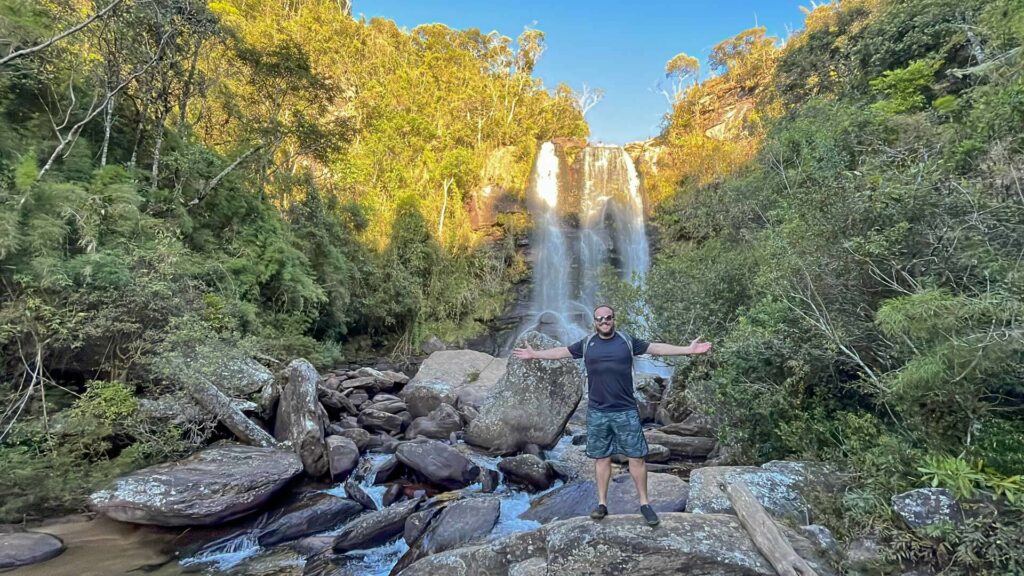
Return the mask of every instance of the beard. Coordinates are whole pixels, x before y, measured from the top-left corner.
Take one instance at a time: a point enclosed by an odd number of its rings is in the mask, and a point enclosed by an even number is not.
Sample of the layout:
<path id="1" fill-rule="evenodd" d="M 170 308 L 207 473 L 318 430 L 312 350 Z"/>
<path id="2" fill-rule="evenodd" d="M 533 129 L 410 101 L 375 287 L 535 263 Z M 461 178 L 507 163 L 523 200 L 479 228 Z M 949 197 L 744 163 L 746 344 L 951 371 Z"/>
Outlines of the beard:
<path id="1" fill-rule="evenodd" d="M 599 324 L 596 329 L 597 333 L 601 336 L 607 337 L 614 333 L 615 328 L 614 323 L 610 324 Z"/>

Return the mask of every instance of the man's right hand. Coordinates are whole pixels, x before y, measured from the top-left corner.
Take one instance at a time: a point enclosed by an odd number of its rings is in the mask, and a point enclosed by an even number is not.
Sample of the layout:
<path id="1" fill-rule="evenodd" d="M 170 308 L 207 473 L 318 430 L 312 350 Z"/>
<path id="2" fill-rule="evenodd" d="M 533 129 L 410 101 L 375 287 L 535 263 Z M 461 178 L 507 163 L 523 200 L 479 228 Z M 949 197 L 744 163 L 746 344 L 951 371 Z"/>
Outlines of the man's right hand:
<path id="1" fill-rule="evenodd" d="M 512 352 L 513 356 L 523 360 L 527 360 L 536 358 L 536 352 L 529 344 L 525 344 L 525 347 L 521 348 L 514 348 Z"/>

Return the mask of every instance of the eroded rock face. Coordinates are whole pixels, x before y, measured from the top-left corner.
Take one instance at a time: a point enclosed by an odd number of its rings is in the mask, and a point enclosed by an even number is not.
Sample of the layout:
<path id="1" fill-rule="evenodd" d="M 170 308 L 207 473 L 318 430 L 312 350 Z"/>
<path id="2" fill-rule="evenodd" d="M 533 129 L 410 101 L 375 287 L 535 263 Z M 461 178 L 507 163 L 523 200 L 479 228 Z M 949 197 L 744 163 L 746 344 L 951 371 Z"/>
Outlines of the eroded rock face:
<path id="1" fill-rule="evenodd" d="M 597 504 L 596 481 L 587 480 L 574 482 L 558 488 L 536 499 L 528 510 L 520 515 L 520 519 L 548 523 L 556 520 L 588 515 Z M 680 512 L 685 509 L 689 488 L 686 482 L 679 478 L 670 474 L 650 473 L 648 477 L 648 495 L 652 506 L 658 513 Z M 611 514 L 637 514 L 639 509 L 639 501 L 635 486 L 629 474 L 624 473 L 615 476 L 610 480 L 607 505 Z"/>
<path id="2" fill-rule="evenodd" d="M 284 450 L 228 444 L 207 448 L 183 460 L 149 467 L 118 478 L 107 488 L 94 493 L 89 498 L 89 507 L 118 521 L 165 526 L 215 525 L 239 517 L 256 509 L 293 478 L 303 472 L 302 462 L 296 453 Z"/>
<path id="3" fill-rule="evenodd" d="M 548 448 L 556 443 L 582 396 L 583 379 L 575 360 L 520 360 L 512 357 L 508 364 L 508 370 L 480 410 L 479 414 L 467 427 L 464 438 L 467 443 L 485 448 L 492 452 L 507 454 L 519 451 L 529 443 Z M 528 342 L 534 349 L 546 349 L 559 346 L 558 342 L 537 332 L 529 332 L 516 343 L 519 348 Z"/>
<path id="4" fill-rule="evenodd" d="M 727 494 L 721 487 L 741 480 L 749 489 L 769 514 L 779 518 L 789 517 L 802 524 L 809 524 L 813 519 L 812 511 L 807 507 L 808 497 L 815 490 L 832 491 L 840 484 L 837 475 L 818 463 L 804 462 L 772 461 L 760 467 L 744 466 L 715 466 L 696 469 L 690 475 L 690 493 L 686 511 L 698 514 L 720 513 L 735 514 Z"/>
<path id="5" fill-rule="evenodd" d="M 37 532 L 14 532 L 10 533 L 0 533 L 0 570 L 5 570 L 36 563 L 51 559 L 61 554 L 65 549 L 63 542 L 58 538 L 49 534 Z"/>
<path id="6" fill-rule="evenodd" d="M 639 515 L 612 515 L 599 522 L 586 518 L 575 518 L 549 524 L 539 529 L 500 539 L 488 544 L 455 549 L 425 557 L 401 572 L 401 576 L 464 576 L 486 574 L 509 574 L 514 567 L 517 574 L 533 574 L 543 564 L 548 574 L 571 575 L 605 575 L 660 576 L 664 574 L 699 574 L 703 576 L 775 576 L 775 570 L 758 551 L 737 518 L 725 515 L 697 515 L 681 513 L 670 513 L 661 515 L 661 523 L 655 530 L 644 526 Z M 817 555 L 810 543 L 790 530 L 783 528 L 784 536 L 820 576 L 831 576 L 836 573 Z"/>
<path id="7" fill-rule="evenodd" d="M 942 488 L 919 488 L 892 497 L 891 501 L 894 512 L 904 521 L 909 528 L 915 529 L 943 522 L 958 524 L 963 522 L 963 513 L 959 504 L 949 490 Z"/>

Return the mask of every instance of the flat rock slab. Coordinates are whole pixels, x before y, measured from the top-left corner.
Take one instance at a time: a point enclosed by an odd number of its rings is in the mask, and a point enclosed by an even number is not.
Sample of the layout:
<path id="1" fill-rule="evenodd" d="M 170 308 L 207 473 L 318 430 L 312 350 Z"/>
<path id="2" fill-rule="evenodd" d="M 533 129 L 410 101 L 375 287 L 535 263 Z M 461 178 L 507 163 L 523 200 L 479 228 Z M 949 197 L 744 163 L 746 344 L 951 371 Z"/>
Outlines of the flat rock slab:
<path id="1" fill-rule="evenodd" d="M 568 484 L 536 499 L 528 510 L 518 518 L 525 520 L 531 520 L 546 523 L 556 520 L 589 515 L 597 503 L 596 483 L 592 479 Z M 650 473 L 648 477 L 648 492 L 652 507 L 659 513 L 670 512 L 680 512 L 685 509 L 689 490 L 687 483 L 679 478 L 670 474 Z M 620 474 L 613 477 L 609 485 L 608 506 L 610 514 L 637 514 L 639 509 L 638 495 L 631 477 L 627 474 Z"/>
<path id="2" fill-rule="evenodd" d="M 204 449 L 183 460 L 149 467 L 118 478 L 108 487 L 92 494 L 88 501 L 92 509 L 118 521 L 165 526 L 191 526 L 219 524 L 251 512 L 263 504 L 277 491 L 303 471 L 303 465 L 297 453 L 284 450 L 229 444 Z"/>
<path id="3" fill-rule="evenodd" d="M 61 554 L 65 549 L 64 543 L 58 538 L 48 534 L 36 532 L 15 532 L 0 534 L 0 570 L 4 570 L 32 564 L 51 559 Z"/>
<path id="4" fill-rule="evenodd" d="M 599 522 L 586 518 L 573 518 L 546 525 L 539 529 L 506 537 L 484 545 L 459 548 L 425 557 L 401 572 L 400 576 L 462 576 L 511 573 L 513 566 L 517 574 L 535 574 L 539 568 L 547 573 L 570 576 L 600 575 L 657 576 L 668 574 L 699 574 L 703 576 L 777 576 L 775 570 L 758 551 L 736 517 L 716 514 L 700 515 L 681 513 L 668 513 L 661 516 L 661 524 L 654 528 L 646 526 L 638 514 L 610 516 Z M 834 576 L 835 572 L 818 556 L 810 542 L 784 527 L 784 536 L 820 576 Z"/>

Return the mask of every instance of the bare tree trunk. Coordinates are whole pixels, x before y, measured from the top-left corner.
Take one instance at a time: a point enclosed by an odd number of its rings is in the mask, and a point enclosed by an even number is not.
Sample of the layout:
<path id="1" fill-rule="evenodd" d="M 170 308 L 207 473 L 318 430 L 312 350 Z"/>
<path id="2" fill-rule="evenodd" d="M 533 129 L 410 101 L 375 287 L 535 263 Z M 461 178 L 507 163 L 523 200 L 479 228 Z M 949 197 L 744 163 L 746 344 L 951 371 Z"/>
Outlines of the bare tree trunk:
<path id="1" fill-rule="evenodd" d="M 245 444 L 264 447 L 276 446 L 277 442 L 270 434 L 258 426 L 238 409 L 232 405 L 230 399 L 205 378 L 197 377 L 188 386 L 188 393 L 201 407 L 213 414 L 240 440 Z"/>
<path id="2" fill-rule="evenodd" d="M 454 178 L 450 177 L 445 179 L 443 186 L 443 201 L 438 228 L 438 242 L 443 243 L 442 238 L 443 226 L 445 219 L 446 209 L 449 189 L 454 182 Z"/>
<path id="3" fill-rule="evenodd" d="M 104 115 L 104 136 L 101 155 L 101 167 L 105 167 L 107 163 L 108 152 L 112 126 L 113 116 L 113 111 L 115 103 L 115 98 L 109 98 Z"/>
<path id="4" fill-rule="evenodd" d="M 779 528 L 750 491 L 742 482 L 733 482 L 725 488 L 740 521 L 757 548 L 781 576 L 816 576 L 816 574 L 803 558 L 798 555 L 782 534 Z"/>
<path id="5" fill-rule="evenodd" d="M 156 138 L 153 149 L 153 155 L 151 171 L 151 191 L 157 191 L 159 180 L 159 172 L 162 146 L 164 138 L 164 132 L 165 130 L 164 123 L 169 112 L 169 106 L 165 105 L 159 116 L 156 127 Z"/>

